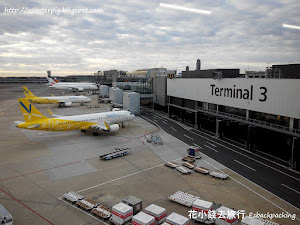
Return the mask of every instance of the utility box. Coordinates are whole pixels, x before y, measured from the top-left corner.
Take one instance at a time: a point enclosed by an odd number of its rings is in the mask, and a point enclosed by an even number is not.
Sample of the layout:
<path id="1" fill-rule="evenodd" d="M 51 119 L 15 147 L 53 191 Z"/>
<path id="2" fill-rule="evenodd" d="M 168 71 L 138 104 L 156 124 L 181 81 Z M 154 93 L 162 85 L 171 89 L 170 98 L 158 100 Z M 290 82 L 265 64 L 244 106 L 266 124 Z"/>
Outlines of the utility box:
<path id="1" fill-rule="evenodd" d="M 142 200 L 138 198 L 131 195 L 127 197 L 122 200 L 122 202 L 126 204 L 127 205 L 131 206 L 133 209 L 133 215 L 135 215 L 142 210 Z"/>
<path id="2" fill-rule="evenodd" d="M 155 219 L 154 217 L 143 212 L 139 212 L 139 213 L 134 216 L 133 215 L 132 224 L 135 225 L 155 225 Z"/>
<path id="3" fill-rule="evenodd" d="M 217 213 L 215 223 L 217 225 L 233 225 L 237 223 L 238 223 L 238 219 L 237 212 L 231 209 L 224 206 L 222 206 L 216 210 Z M 236 216 L 233 216 L 234 215 Z"/>
<path id="4" fill-rule="evenodd" d="M 146 207 L 144 211 L 148 214 L 154 217 L 155 217 L 155 221 L 156 221 L 155 223 L 156 225 L 164 223 L 166 219 L 166 209 L 161 207 L 154 204 L 152 204 L 147 207 Z"/>
<path id="5" fill-rule="evenodd" d="M 132 219 L 133 215 L 133 209 L 132 207 L 127 205 L 123 203 L 120 203 L 112 207 L 112 213 L 111 222 L 117 225 L 121 225 Z"/>
<path id="6" fill-rule="evenodd" d="M 168 224 L 175 225 L 187 225 L 189 224 L 189 220 L 188 218 L 173 212 L 173 213 L 169 215 L 166 219 L 166 221 Z"/>

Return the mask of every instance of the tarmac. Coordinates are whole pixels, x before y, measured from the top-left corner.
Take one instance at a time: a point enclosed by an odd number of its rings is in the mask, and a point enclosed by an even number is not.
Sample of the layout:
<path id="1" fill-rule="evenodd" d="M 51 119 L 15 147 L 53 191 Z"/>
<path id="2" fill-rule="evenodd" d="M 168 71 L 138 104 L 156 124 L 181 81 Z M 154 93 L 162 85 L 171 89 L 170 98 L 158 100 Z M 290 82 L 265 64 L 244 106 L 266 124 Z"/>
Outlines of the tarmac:
<path id="1" fill-rule="evenodd" d="M 277 213 L 288 212 L 300 216 L 300 210 L 210 158 L 202 154 L 202 158 L 196 161 L 197 165 L 213 170 L 220 170 L 230 176 L 228 180 L 221 180 L 194 172 L 189 175 L 183 175 L 172 169 L 165 166 L 165 162 L 176 160 L 179 164 L 186 153 L 187 145 L 139 117 L 128 123 L 118 131 L 113 133 L 102 132 L 99 136 L 93 136 L 91 130 L 83 133 L 78 130 L 74 131 L 54 132 L 26 130 L 16 128 L 14 121 L 24 121 L 17 101 L 17 97 L 23 97 L 23 84 L 0 84 L 0 203 L 13 215 L 15 225 L 34 224 L 99 224 L 108 223 L 92 216 L 68 203 L 62 200 L 63 193 L 74 191 L 109 207 L 121 202 L 123 198 L 132 195 L 143 200 L 143 209 L 152 203 L 166 208 L 168 215 L 174 212 L 187 217 L 189 208 L 170 201 L 167 197 L 177 191 L 183 191 L 198 196 L 202 199 L 218 203 L 236 210 L 245 210 L 246 214 L 251 213 Z M 50 117 L 47 108 L 59 115 L 71 115 L 109 111 L 109 105 L 97 103 L 97 95 L 92 95 L 92 102 L 85 105 L 75 104 L 70 107 L 59 108 L 55 105 L 35 105 L 45 116 Z M 27 84 L 28 88 L 38 96 L 60 95 L 63 91 L 51 90 L 44 84 Z M 113 151 L 117 147 L 127 147 L 132 149 L 126 156 L 106 161 L 100 160 L 97 156 Z M 147 142 L 144 135 L 159 134 L 163 141 L 163 145 L 153 145 Z M 283 224 L 300 224 L 299 220 L 283 219 L 276 218 L 271 221 Z M 88 105 L 96 105 L 100 108 L 89 108 Z M 70 95 L 75 94 L 70 91 L 64 91 Z M 195 224 L 191 219 L 190 224 Z"/>

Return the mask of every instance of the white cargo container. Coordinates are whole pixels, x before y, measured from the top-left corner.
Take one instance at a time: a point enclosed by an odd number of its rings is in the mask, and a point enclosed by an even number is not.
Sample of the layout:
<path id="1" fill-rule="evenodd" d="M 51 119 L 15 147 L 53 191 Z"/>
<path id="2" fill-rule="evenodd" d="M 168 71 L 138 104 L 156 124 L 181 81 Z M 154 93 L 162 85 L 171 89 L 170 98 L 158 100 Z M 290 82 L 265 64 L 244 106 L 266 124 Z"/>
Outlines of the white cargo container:
<path id="1" fill-rule="evenodd" d="M 265 225 L 265 221 L 264 223 L 262 220 L 255 218 L 251 218 L 248 216 L 246 216 L 242 219 L 241 224 L 242 225 Z"/>
<path id="2" fill-rule="evenodd" d="M 112 213 L 111 222 L 112 222 L 119 225 L 123 224 L 132 219 L 133 213 L 133 209 L 132 207 L 127 205 L 123 203 L 120 203 L 112 207 Z"/>
<path id="3" fill-rule="evenodd" d="M 135 225 L 155 225 L 155 219 L 154 217 L 143 212 L 139 212 L 139 213 L 134 216 L 133 215 L 132 224 Z"/>
<path id="4" fill-rule="evenodd" d="M 102 98 L 106 98 L 109 97 L 109 87 L 106 85 L 100 85 L 100 95 Z"/>
<path id="5" fill-rule="evenodd" d="M 169 215 L 166 219 L 166 222 L 172 225 L 187 225 L 189 224 L 189 220 L 188 218 L 173 212 L 173 213 Z"/>
<path id="6" fill-rule="evenodd" d="M 237 223 L 238 223 L 238 219 L 237 212 L 231 209 L 224 206 L 222 206 L 216 210 L 216 214 L 217 218 L 216 217 L 215 224 L 218 225 L 233 225 Z"/>
<path id="7" fill-rule="evenodd" d="M 135 115 L 138 115 L 140 112 L 140 95 L 139 93 L 131 92 L 123 92 L 123 109 L 125 109 L 129 111 Z"/>
<path id="8" fill-rule="evenodd" d="M 114 89 L 116 88 L 110 87 L 109 88 L 109 99 L 114 100 Z"/>
<path id="9" fill-rule="evenodd" d="M 199 199 L 198 199 L 193 202 L 193 210 L 197 211 L 197 218 L 194 219 L 197 221 L 198 221 L 202 222 L 208 219 L 208 211 L 213 209 L 213 203 L 211 202 Z"/>
<path id="10" fill-rule="evenodd" d="M 118 88 L 117 88 L 113 90 L 113 94 L 114 98 L 113 99 L 113 103 L 118 104 L 123 104 L 123 90 Z"/>
<path id="11" fill-rule="evenodd" d="M 149 206 L 145 208 L 145 213 L 149 214 L 150 215 L 155 217 L 156 225 L 164 223 L 166 219 L 167 214 L 166 213 L 166 209 L 162 207 L 158 206 L 154 204 L 153 204 L 149 205 Z"/>

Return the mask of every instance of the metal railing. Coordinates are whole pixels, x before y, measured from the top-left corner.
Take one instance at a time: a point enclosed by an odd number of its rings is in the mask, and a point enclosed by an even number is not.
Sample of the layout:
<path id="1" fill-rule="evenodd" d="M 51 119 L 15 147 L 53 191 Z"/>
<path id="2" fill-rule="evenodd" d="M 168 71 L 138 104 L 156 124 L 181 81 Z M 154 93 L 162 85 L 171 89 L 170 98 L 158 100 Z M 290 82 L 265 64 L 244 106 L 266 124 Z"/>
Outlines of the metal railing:
<path id="1" fill-rule="evenodd" d="M 224 112 L 220 112 L 215 110 L 209 109 L 205 109 L 201 107 L 197 107 L 197 110 L 201 112 L 211 114 L 215 116 L 219 116 L 227 119 L 231 119 L 248 124 L 261 127 L 264 128 L 280 132 L 300 137 L 300 130 L 298 129 L 291 129 L 288 127 L 279 125 L 272 123 L 267 122 L 259 120 L 248 118 L 241 116 Z"/>

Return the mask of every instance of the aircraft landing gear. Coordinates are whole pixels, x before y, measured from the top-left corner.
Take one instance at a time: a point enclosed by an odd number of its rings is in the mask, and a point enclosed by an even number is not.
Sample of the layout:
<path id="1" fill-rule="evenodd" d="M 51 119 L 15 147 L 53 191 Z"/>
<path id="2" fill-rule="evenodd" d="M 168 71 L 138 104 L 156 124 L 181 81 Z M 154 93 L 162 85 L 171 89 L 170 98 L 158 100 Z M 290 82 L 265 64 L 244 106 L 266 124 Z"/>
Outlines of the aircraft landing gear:
<path id="1" fill-rule="evenodd" d="M 86 132 L 86 130 L 81 130 L 81 132 Z"/>
<path id="2" fill-rule="evenodd" d="M 95 136 L 98 136 L 100 134 L 97 132 L 93 132 L 94 137 Z"/>
<path id="3" fill-rule="evenodd" d="M 122 124 L 122 128 L 124 128 L 125 127 L 123 122 L 120 124 Z"/>

